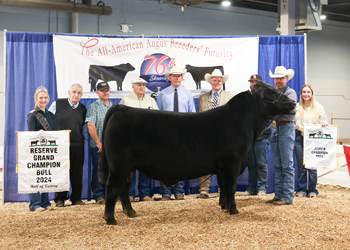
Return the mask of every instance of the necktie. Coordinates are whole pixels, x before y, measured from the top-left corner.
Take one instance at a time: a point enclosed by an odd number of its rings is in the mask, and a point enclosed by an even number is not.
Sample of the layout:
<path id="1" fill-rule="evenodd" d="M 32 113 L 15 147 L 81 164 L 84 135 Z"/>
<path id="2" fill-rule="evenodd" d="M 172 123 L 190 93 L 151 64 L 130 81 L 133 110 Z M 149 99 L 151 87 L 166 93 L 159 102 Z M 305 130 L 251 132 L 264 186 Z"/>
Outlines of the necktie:
<path id="1" fill-rule="evenodd" d="M 218 93 L 214 93 L 214 98 L 212 104 L 212 109 L 219 107 L 218 106 Z"/>
<path id="2" fill-rule="evenodd" d="M 178 106 L 178 96 L 177 89 L 175 89 L 174 96 L 174 111 L 177 112 L 179 111 Z"/>

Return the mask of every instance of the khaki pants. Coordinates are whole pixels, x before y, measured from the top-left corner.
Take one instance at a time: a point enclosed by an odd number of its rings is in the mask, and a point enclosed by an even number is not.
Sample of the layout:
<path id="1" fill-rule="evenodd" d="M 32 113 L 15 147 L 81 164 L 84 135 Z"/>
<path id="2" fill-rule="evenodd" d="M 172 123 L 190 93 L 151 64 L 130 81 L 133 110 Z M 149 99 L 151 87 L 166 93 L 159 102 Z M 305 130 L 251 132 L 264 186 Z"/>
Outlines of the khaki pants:
<path id="1" fill-rule="evenodd" d="M 208 178 L 205 182 L 200 185 L 199 193 L 200 191 L 200 193 L 204 193 L 209 195 L 210 185 L 210 178 Z M 204 176 L 200 177 L 200 183 L 206 179 L 209 175 Z"/>

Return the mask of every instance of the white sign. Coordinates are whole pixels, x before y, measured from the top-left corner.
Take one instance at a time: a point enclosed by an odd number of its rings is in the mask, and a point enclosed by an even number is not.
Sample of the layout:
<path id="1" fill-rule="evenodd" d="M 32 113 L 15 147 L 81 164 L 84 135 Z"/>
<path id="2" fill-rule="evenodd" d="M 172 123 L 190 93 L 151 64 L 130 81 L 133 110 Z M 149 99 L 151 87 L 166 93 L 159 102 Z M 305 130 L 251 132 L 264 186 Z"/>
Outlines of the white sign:
<path id="1" fill-rule="evenodd" d="M 17 144 L 18 170 L 18 193 L 31 193 L 42 192 L 40 193 L 70 191 L 69 174 L 69 131 L 38 131 L 36 132 L 18 132 Z"/>
<path id="2" fill-rule="evenodd" d="M 211 90 L 211 85 L 204 80 L 205 73 L 212 73 L 213 69 L 218 68 L 225 74 L 229 74 L 229 78 L 225 85 L 225 90 L 235 94 L 249 89 L 249 77 L 258 72 L 258 57 L 259 37 L 226 38 L 222 37 L 216 38 L 142 38 L 138 37 L 126 38 L 93 37 L 81 36 L 74 36 L 54 35 L 53 39 L 55 63 L 56 67 L 58 98 L 68 97 L 68 90 L 71 84 L 79 83 L 83 86 L 84 98 L 98 98 L 95 92 L 98 82 L 103 81 L 108 82 L 111 88 L 111 98 L 120 98 L 132 92 L 132 80 L 140 76 L 148 82 L 146 92 L 148 94 L 161 90 L 171 84 L 164 74 L 165 70 L 169 70 L 175 65 L 188 70 L 184 76 L 183 86 L 192 91 L 193 95 L 196 96 Z"/>
<path id="3" fill-rule="evenodd" d="M 336 143 L 337 141 L 337 126 L 327 126 L 323 127 L 320 125 L 304 125 L 304 160 L 305 168 L 312 169 L 325 168 L 334 167 L 337 163 L 336 159 L 337 147 Z"/>

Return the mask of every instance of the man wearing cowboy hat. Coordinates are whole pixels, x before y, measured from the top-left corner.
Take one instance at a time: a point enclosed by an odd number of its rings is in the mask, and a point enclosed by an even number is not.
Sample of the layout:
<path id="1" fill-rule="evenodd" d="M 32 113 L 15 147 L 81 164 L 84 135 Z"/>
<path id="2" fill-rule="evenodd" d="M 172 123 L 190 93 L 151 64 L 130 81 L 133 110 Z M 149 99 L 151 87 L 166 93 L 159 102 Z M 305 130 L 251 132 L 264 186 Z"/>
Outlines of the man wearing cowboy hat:
<path id="1" fill-rule="evenodd" d="M 222 90 L 222 86 L 228 79 L 229 75 L 222 75 L 222 73 L 219 69 L 215 69 L 211 74 L 207 73 L 204 77 L 207 82 L 211 84 L 212 90 L 204 94 L 199 97 L 199 106 L 198 111 L 200 112 L 215 108 L 222 105 L 226 104 L 234 95 L 228 92 Z M 200 186 L 199 194 L 197 198 L 205 199 L 209 198 L 210 180 L 209 175 L 200 177 L 200 183 L 202 183 Z"/>
<path id="2" fill-rule="evenodd" d="M 268 175 L 267 156 L 267 152 L 269 144 L 269 137 L 271 133 L 271 123 L 268 123 L 267 127 L 259 137 L 256 142 L 252 152 L 252 161 L 248 168 L 248 185 L 246 191 L 242 193 L 243 196 L 258 195 L 266 195 L 267 183 Z M 262 77 L 257 74 L 253 74 L 248 81 L 250 84 L 250 89 L 252 89 L 257 82 L 262 81 Z"/>
<path id="3" fill-rule="evenodd" d="M 294 182 L 293 153 L 293 149 L 295 138 L 295 130 L 294 126 L 295 118 L 295 109 L 290 114 L 278 115 L 275 117 L 276 127 L 272 132 L 270 141 L 272 150 L 275 169 L 275 195 L 273 199 L 266 202 L 276 205 L 284 205 L 293 204 Z M 277 89 L 286 95 L 297 103 L 297 96 L 294 90 L 286 86 L 288 81 L 292 79 L 294 75 L 294 70 L 286 68 L 282 66 L 277 66 L 273 75 L 271 71 L 269 73 L 271 78 L 273 78 Z"/>
<path id="4" fill-rule="evenodd" d="M 132 81 L 132 88 L 134 93 L 131 94 L 122 98 L 119 104 L 122 104 L 130 107 L 139 108 L 150 109 L 154 109 L 158 110 L 158 107 L 154 99 L 149 96 L 145 95 L 145 90 L 147 81 L 139 77 Z M 139 171 L 138 184 L 140 201 L 150 201 L 154 200 L 150 197 L 150 179 L 145 175 Z M 135 186 L 136 182 L 134 177 L 131 183 L 130 187 L 129 196 L 131 203 L 135 198 Z"/>
<path id="5" fill-rule="evenodd" d="M 181 70 L 181 68 L 177 66 L 173 66 L 170 71 L 166 70 L 164 74 L 167 76 L 171 83 L 170 86 L 161 91 L 157 99 L 157 103 L 160 110 L 172 111 L 177 112 L 196 112 L 194 101 L 192 93 L 181 85 L 183 79 L 183 75 L 188 71 L 184 70 Z M 184 183 L 185 182 L 181 181 L 176 183 L 173 187 L 173 192 L 176 200 L 183 200 L 184 187 Z M 171 192 L 171 188 L 167 188 L 161 181 L 160 193 L 162 194 L 162 201 L 170 200 Z M 171 133 L 171 131 L 168 132 Z"/>

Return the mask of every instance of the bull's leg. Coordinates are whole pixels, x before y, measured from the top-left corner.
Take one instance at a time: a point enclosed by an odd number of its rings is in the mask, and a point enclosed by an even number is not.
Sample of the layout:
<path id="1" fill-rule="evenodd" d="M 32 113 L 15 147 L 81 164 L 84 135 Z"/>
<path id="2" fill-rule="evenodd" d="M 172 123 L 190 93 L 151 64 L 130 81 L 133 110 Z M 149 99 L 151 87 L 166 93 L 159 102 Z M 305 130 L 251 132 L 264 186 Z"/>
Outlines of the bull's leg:
<path id="1" fill-rule="evenodd" d="M 122 191 L 120 195 L 120 197 L 123 209 L 123 213 L 127 214 L 129 218 L 130 217 L 133 218 L 133 217 L 137 217 L 137 215 L 135 211 L 133 209 L 131 205 L 131 203 L 129 197 L 130 183 L 128 182 L 127 181 L 123 187 Z"/>
<path id="2" fill-rule="evenodd" d="M 238 177 L 239 176 L 235 177 L 234 178 L 235 181 L 232 181 L 233 185 L 232 184 L 227 186 L 227 191 L 228 189 L 227 196 L 228 212 L 231 214 L 237 214 L 240 212 L 237 209 L 235 199 L 235 194 L 237 187 L 237 181 Z"/>
<path id="3" fill-rule="evenodd" d="M 116 225 L 117 223 L 114 216 L 115 205 L 118 197 L 123 187 L 123 181 L 118 180 L 117 176 L 109 171 L 109 175 L 106 184 L 106 192 L 105 199 L 106 197 L 104 219 L 106 220 L 107 224 L 112 225 Z"/>
<path id="4" fill-rule="evenodd" d="M 217 174 L 218 182 L 220 189 L 220 193 L 219 204 L 221 207 L 222 210 L 227 209 L 227 205 L 226 192 L 225 186 L 223 184 L 223 180 L 222 180 L 223 178 L 222 173 Z"/>
<path id="5" fill-rule="evenodd" d="M 227 205 L 227 209 L 230 214 L 237 214 L 239 213 L 236 206 L 235 198 L 235 194 L 237 187 L 237 182 L 239 174 L 240 168 L 239 169 L 240 163 L 233 161 L 236 159 L 230 159 L 225 162 L 222 167 L 224 175 L 222 175 L 223 179 L 222 178 L 222 183 L 225 188 Z"/>

